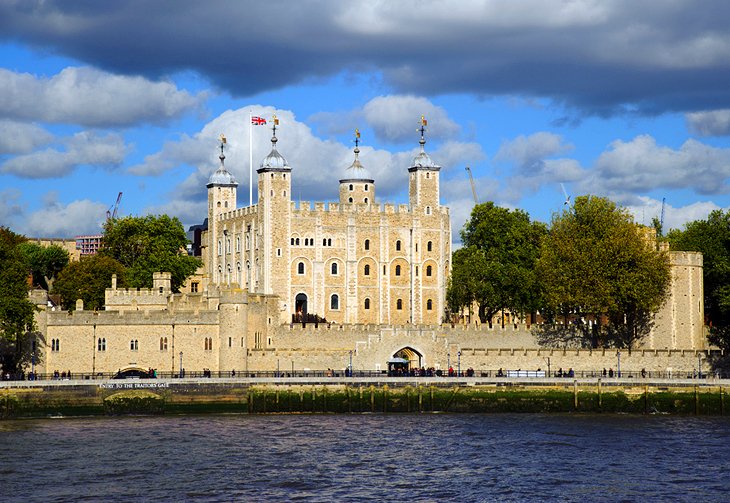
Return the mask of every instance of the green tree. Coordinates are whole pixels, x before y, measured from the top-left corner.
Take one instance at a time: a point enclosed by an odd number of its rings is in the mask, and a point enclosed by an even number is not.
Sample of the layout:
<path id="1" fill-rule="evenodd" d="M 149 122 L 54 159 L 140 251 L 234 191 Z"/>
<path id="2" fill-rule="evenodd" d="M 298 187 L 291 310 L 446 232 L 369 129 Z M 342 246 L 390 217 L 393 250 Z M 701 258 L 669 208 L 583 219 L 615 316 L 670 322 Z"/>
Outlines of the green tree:
<path id="1" fill-rule="evenodd" d="M 730 353 L 730 211 L 715 210 L 706 219 L 694 221 L 686 224 L 684 230 L 673 230 L 668 233 L 667 238 L 673 250 L 702 252 L 703 256 L 704 305 L 706 320 L 710 327 L 709 338 L 710 343 L 719 347 L 726 353 Z M 730 357 L 717 362 L 718 365 L 730 371 Z"/>
<path id="2" fill-rule="evenodd" d="M 545 312 L 565 316 L 563 325 L 548 325 L 537 329 L 538 338 L 543 344 L 591 347 L 607 347 L 632 348 L 651 331 L 654 315 L 663 304 L 670 284 L 670 267 L 667 253 L 658 251 L 655 243 L 646 229 L 636 224 L 626 210 L 605 198 L 589 196 L 582 196 L 575 199 L 573 207 L 553 216 L 549 235 L 543 242 L 537 266 L 545 291 Z M 587 318 L 597 322 L 589 328 L 584 322 Z"/>
<path id="3" fill-rule="evenodd" d="M 35 307 L 29 299 L 28 292 L 28 265 L 21 250 L 21 244 L 25 242 L 25 238 L 4 227 L 0 227 L 0 362 L 3 372 L 13 375 L 19 374 L 30 361 L 33 350 L 31 339 L 36 336 L 34 315 Z"/>
<path id="4" fill-rule="evenodd" d="M 69 264 L 69 255 L 67 251 L 58 245 L 51 245 L 46 247 L 35 243 L 25 242 L 19 246 L 32 272 L 34 285 L 38 285 L 50 292 L 53 287 L 53 283 L 56 277 L 61 270 Z"/>
<path id="5" fill-rule="evenodd" d="M 195 272 L 201 264 L 199 259 L 188 256 L 185 250 L 188 240 L 181 222 L 176 218 L 172 218 L 166 215 L 156 216 L 151 215 L 143 217 L 126 217 L 122 219 L 111 219 L 106 222 L 99 254 L 119 261 L 126 269 L 126 282 L 131 287 L 152 288 L 152 276 L 154 272 L 170 272 L 172 276 L 172 289 L 177 292 L 186 279 Z"/>
<path id="6" fill-rule="evenodd" d="M 534 268 L 538 254 L 540 243 L 546 232 L 544 225 L 538 222 L 531 222 L 527 213 L 521 210 L 510 210 L 496 206 L 492 201 L 475 206 L 461 233 L 463 248 L 455 252 L 453 257 L 452 276 L 447 294 L 450 308 L 453 312 L 476 303 L 480 320 L 484 323 L 490 323 L 493 316 L 504 309 L 515 314 L 529 313 L 539 306 L 540 290 Z"/>
<path id="7" fill-rule="evenodd" d="M 124 266 L 113 258 L 100 255 L 95 255 L 88 257 L 84 257 L 78 262 L 72 262 L 66 268 L 62 270 L 55 282 L 53 293 L 60 294 L 62 307 L 68 310 L 75 310 L 76 299 L 82 299 L 84 303 L 84 309 L 94 310 L 103 308 L 105 301 L 105 290 L 111 286 L 112 275 L 116 274 L 118 278 L 118 286 L 124 287 Z"/>

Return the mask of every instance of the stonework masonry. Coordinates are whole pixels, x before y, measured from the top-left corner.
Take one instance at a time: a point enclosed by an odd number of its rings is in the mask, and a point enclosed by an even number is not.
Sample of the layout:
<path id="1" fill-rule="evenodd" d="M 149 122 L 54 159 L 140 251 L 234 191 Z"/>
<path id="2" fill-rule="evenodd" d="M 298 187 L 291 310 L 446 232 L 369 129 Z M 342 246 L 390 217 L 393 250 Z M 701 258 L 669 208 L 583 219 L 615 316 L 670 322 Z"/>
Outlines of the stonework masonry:
<path id="1" fill-rule="evenodd" d="M 114 278 L 105 296 L 105 310 L 65 312 L 48 306 L 44 292 L 33 291 L 30 296 L 39 307 L 37 322 L 42 335 L 38 372 L 67 371 L 89 373 L 110 373 L 136 368 L 179 373 L 181 362 L 185 369 L 236 372 L 344 369 L 352 359 L 353 370 L 386 370 L 388 361 L 397 356 L 409 360 L 411 366 L 484 370 L 511 369 L 551 369 L 600 370 L 617 366 L 617 351 L 546 349 L 538 346 L 529 326 L 521 324 L 498 327 L 442 324 L 451 255 L 451 227 L 449 209 L 440 205 L 440 169 L 425 152 L 423 135 L 420 152 L 408 169 L 409 204 L 382 204 L 376 198 L 375 181 L 365 173 L 355 150 L 355 161 L 339 182 L 339 202 L 294 202 L 291 198 L 294 170 L 278 152 L 274 135 L 271 150 L 258 171 L 258 204 L 236 208 L 236 180 L 225 168 L 222 147 L 219 166 L 208 182 L 208 229 L 203 234 L 203 271 L 195 283 L 201 287 L 174 294 L 169 272 L 154 273 L 152 289 L 118 289 Z M 706 360 L 701 253 L 674 252 L 670 254 L 672 273 L 671 291 L 651 333 L 641 348 L 621 355 L 624 370 L 689 372 Z"/>

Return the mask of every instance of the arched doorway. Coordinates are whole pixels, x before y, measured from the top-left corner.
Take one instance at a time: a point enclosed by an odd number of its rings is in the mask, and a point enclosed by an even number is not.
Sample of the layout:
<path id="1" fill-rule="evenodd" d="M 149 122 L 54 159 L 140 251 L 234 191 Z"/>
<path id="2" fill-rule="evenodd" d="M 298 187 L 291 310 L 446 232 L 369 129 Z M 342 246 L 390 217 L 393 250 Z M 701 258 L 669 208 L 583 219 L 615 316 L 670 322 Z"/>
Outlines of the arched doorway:
<path id="1" fill-rule="evenodd" d="M 404 347 L 393 354 L 392 361 L 402 360 L 404 364 L 405 370 L 420 368 L 423 366 L 423 356 L 421 353 L 410 347 Z"/>
<path id="2" fill-rule="evenodd" d="M 307 319 L 307 296 L 303 293 L 298 293 L 295 298 L 295 315 L 298 321 L 303 321 Z"/>

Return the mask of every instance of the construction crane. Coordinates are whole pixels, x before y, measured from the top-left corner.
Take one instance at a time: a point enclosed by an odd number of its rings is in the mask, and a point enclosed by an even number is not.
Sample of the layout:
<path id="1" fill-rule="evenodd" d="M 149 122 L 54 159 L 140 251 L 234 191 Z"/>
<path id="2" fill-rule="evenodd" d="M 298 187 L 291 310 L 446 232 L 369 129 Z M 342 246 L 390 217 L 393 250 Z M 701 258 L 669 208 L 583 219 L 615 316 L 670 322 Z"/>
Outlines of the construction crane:
<path id="1" fill-rule="evenodd" d="M 472 172 L 469 166 L 466 166 L 465 169 L 468 173 L 472 191 L 475 204 L 479 204 L 475 188 L 475 184 L 473 179 Z"/>
<path id="2" fill-rule="evenodd" d="M 114 205 L 107 210 L 106 215 L 107 220 L 113 219 L 117 219 L 118 211 L 119 207 L 122 196 L 122 192 L 119 192 L 116 201 Z"/>
<path id="3" fill-rule="evenodd" d="M 563 204 L 564 206 L 568 206 L 569 209 L 570 207 L 570 196 L 567 192 L 565 188 L 563 183 L 560 183 L 560 184 L 565 200 Z"/>

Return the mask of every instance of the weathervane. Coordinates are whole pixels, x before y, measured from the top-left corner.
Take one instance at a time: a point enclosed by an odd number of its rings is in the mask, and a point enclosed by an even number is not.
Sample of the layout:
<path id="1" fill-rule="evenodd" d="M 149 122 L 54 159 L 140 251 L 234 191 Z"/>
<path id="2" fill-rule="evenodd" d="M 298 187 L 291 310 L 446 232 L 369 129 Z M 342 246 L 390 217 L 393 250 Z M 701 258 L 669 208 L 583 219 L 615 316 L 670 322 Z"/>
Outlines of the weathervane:
<path id="1" fill-rule="evenodd" d="M 219 138 L 220 142 L 220 147 L 221 153 L 219 158 L 220 158 L 222 162 L 224 158 L 225 160 L 224 150 L 224 146 L 227 142 L 227 140 L 224 134 L 221 134 Z"/>
<path id="2" fill-rule="evenodd" d="M 422 150 L 423 150 L 425 143 L 425 137 L 424 139 L 425 132 L 427 128 L 427 120 L 424 115 L 422 115 L 420 121 L 420 127 L 416 130 L 421 133 L 421 137 L 420 142 Z"/>

